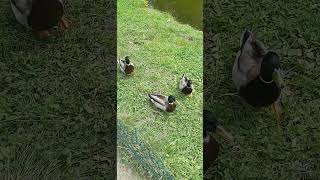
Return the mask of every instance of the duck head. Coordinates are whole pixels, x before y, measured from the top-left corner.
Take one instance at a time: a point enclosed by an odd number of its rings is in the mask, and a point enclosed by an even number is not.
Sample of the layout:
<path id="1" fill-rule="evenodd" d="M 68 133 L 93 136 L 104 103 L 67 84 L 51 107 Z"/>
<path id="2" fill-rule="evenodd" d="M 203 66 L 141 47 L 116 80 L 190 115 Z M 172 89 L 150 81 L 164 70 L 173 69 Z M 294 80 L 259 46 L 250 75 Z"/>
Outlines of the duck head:
<path id="1" fill-rule="evenodd" d="M 173 95 L 169 95 L 171 96 L 168 96 L 168 100 L 169 104 L 170 104 L 174 103 L 176 99 L 175 98 Z"/>
<path id="2" fill-rule="evenodd" d="M 28 17 L 28 22 L 31 27 L 36 30 L 39 31 L 47 30 L 57 25 L 59 21 L 62 17 L 64 12 L 63 8 L 63 4 L 58 0 L 35 0 L 32 5 L 32 9 L 29 16 Z"/>
<path id="3" fill-rule="evenodd" d="M 204 121 L 204 135 L 203 133 L 204 138 L 208 136 L 208 133 L 212 132 L 220 136 L 226 141 L 230 143 L 233 143 L 234 141 L 234 139 L 232 135 L 227 131 L 225 129 L 222 125 L 218 124 L 218 120 L 214 113 L 208 110 L 204 110 L 204 117 L 203 115 Z"/>
<path id="4" fill-rule="evenodd" d="M 129 56 L 126 56 L 125 59 L 126 64 L 130 64 L 130 61 Z"/>
<path id="5" fill-rule="evenodd" d="M 260 78 L 263 82 L 268 83 L 274 82 L 279 86 L 277 87 L 282 87 L 283 85 L 283 80 L 282 80 L 280 72 L 281 72 L 280 59 L 279 55 L 277 53 L 270 51 L 263 57 L 263 59 L 261 64 L 260 73 Z"/>
<path id="6" fill-rule="evenodd" d="M 192 82 L 193 81 L 189 80 L 187 82 L 187 87 L 191 87 L 192 86 Z"/>

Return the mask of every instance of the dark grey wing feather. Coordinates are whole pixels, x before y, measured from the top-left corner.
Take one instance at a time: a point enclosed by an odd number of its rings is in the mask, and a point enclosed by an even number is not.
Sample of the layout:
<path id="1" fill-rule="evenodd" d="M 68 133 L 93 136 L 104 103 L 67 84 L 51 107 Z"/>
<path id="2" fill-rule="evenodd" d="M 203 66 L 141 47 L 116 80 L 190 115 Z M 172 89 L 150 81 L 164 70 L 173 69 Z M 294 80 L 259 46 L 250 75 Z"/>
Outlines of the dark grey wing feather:
<path id="1" fill-rule="evenodd" d="M 160 104 L 161 104 L 165 106 L 166 105 L 163 101 L 162 103 L 161 100 L 165 100 L 165 96 L 158 94 L 148 94 L 149 98 Z"/>
<path id="2" fill-rule="evenodd" d="M 13 5 L 23 14 L 25 14 L 29 12 L 30 12 L 30 11 L 32 8 L 33 0 L 10 0 Z"/>

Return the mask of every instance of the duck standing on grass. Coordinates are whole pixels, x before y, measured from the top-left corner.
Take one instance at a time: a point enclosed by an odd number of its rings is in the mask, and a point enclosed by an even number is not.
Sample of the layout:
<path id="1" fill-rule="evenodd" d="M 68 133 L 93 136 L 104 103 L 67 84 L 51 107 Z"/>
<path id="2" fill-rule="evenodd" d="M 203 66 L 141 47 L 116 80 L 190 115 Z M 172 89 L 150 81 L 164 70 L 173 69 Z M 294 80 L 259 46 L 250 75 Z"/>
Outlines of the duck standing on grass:
<path id="1" fill-rule="evenodd" d="M 35 30 L 40 37 L 45 38 L 49 36 L 53 31 L 53 27 L 57 26 L 63 30 L 69 29 L 70 25 L 70 21 L 64 17 L 64 6 L 62 0 L 10 0 L 12 9 L 15 16 L 18 22 L 23 25 L 29 29 Z"/>
<path id="2" fill-rule="evenodd" d="M 240 49 L 238 53 L 233 67 L 232 76 L 233 81 L 238 91 L 238 94 L 249 104 L 255 107 L 263 107 L 271 105 L 277 116 L 279 121 L 283 114 L 282 108 L 281 97 L 281 90 L 283 86 L 282 81 L 280 65 L 280 57 L 274 52 L 266 49 L 262 42 L 258 41 L 253 33 L 247 30 L 242 34 L 240 42 Z"/>
<path id="3" fill-rule="evenodd" d="M 176 100 L 174 96 L 173 95 L 167 96 L 162 95 L 158 94 L 148 94 L 149 97 L 152 103 L 158 108 L 162 110 L 167 112 L 171 112 L 175 111 L 176 107 Z"/>
<path id="4" fill-rule="evenodd" d="M 192 95 L 193 89 L 193 85 L 191 80 L 187 78 L 189 77 L 186 76 L 184 74 L 180 80 L 179 87 L 183 94 L 188 95 Z"/>
<path id="5" fill-rule="evenodd" d="M 222 126 L 218 124 L 218 120 L 214 113 L 208 110 L 203 110 L 203 145 L 204 173 L 208 170 L 210 166 L 214 163 L 218 156 L 219 152 L 219 146 L 217 141 L 213 138 L 211 138 L 209 133 L 215 133 L 220 136 L 228 142 L 231 143 L 235 142 L 232 136 L 232 135 L 227 132 Z"/>
<path id="6" fill-rule="evenodd" d="M 118 62 L 119 66 L 120 64 L 120 69 L 124 74 L 129 75 L 134 73 L 134 66 L 132 62 L 130 61 L 129 56 L 126 56 L 124 60 L 119 59 Z"/>

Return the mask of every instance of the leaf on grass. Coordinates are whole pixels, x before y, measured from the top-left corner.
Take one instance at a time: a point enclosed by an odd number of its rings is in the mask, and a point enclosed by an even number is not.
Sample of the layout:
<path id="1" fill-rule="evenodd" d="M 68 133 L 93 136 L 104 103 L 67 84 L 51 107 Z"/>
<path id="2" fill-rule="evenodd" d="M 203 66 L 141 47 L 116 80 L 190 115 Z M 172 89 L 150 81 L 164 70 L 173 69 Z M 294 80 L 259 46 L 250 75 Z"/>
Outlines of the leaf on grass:
<path id="1" fill-rule="evenodd" d="M 300 49 L 289 49 L 287 54 L 289 55 L 287 56 L 302 56 L 302 50 Z"/>
<path id="2" fill-rule="evenodd" d="M 60 105 L 58 104 L 52 104 L 54 105 L 50 105 L 50 107 L 57 110 L 60 109 Z"/>
<path id="3" fill-rule="evenodd" d="M 298 42 L 299 44 L 305 47 L 307 47 L 307 42 L 304 40 L 306 39 L 300 38 L 299 37 Z"/>
<path id="4" fill-rule="evenodd" d="M 306 54 L 306 58 L 307 57 L 310 59 L 315 59 L 315 56 L 313 52 L 312 51 L 308 51 Z"/>
<path id="5" fill-rule="evenodd" d="M 306 64 L 306 68 L 310 70 L 310 69 L 314 69 L 315 67 L 315 63 L 313 62 L 309 62 L 305 61 L 307 62 L 304 64 Z"/>
<path id="6" fill-rule="evenodd" d="M 94 110 L 86 103 L 85 102 L 84 106 L 83 106 L 87 113 L 92 114 L 93 114 Z"/>

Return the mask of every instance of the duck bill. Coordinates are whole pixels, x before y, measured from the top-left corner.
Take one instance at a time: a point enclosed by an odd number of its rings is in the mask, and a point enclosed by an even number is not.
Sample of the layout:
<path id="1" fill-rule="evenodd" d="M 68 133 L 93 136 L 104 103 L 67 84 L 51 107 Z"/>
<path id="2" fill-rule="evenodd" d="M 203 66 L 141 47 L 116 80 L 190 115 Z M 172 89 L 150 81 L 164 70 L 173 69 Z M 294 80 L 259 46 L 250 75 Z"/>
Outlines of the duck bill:
<path id="1" fill-rule="evenodd" d="M 278 70 L 277 68 L 273 74 L 273 79 L 275 83 L 276 83 L 278 87 L 283 88 L 284 86 L 284 82 L 283 78 L 281 74 L 281 69 L 279 68 Z"/>
<path id="2" fill-rule="evenodd" d="M 232 135 L 228 132 L 220 125 L 218 125 L 216 129 L 215 133 L 222 137 L 224 140 L 231 144 L 235 143 L 234 142 L 234 139 Z"/>

